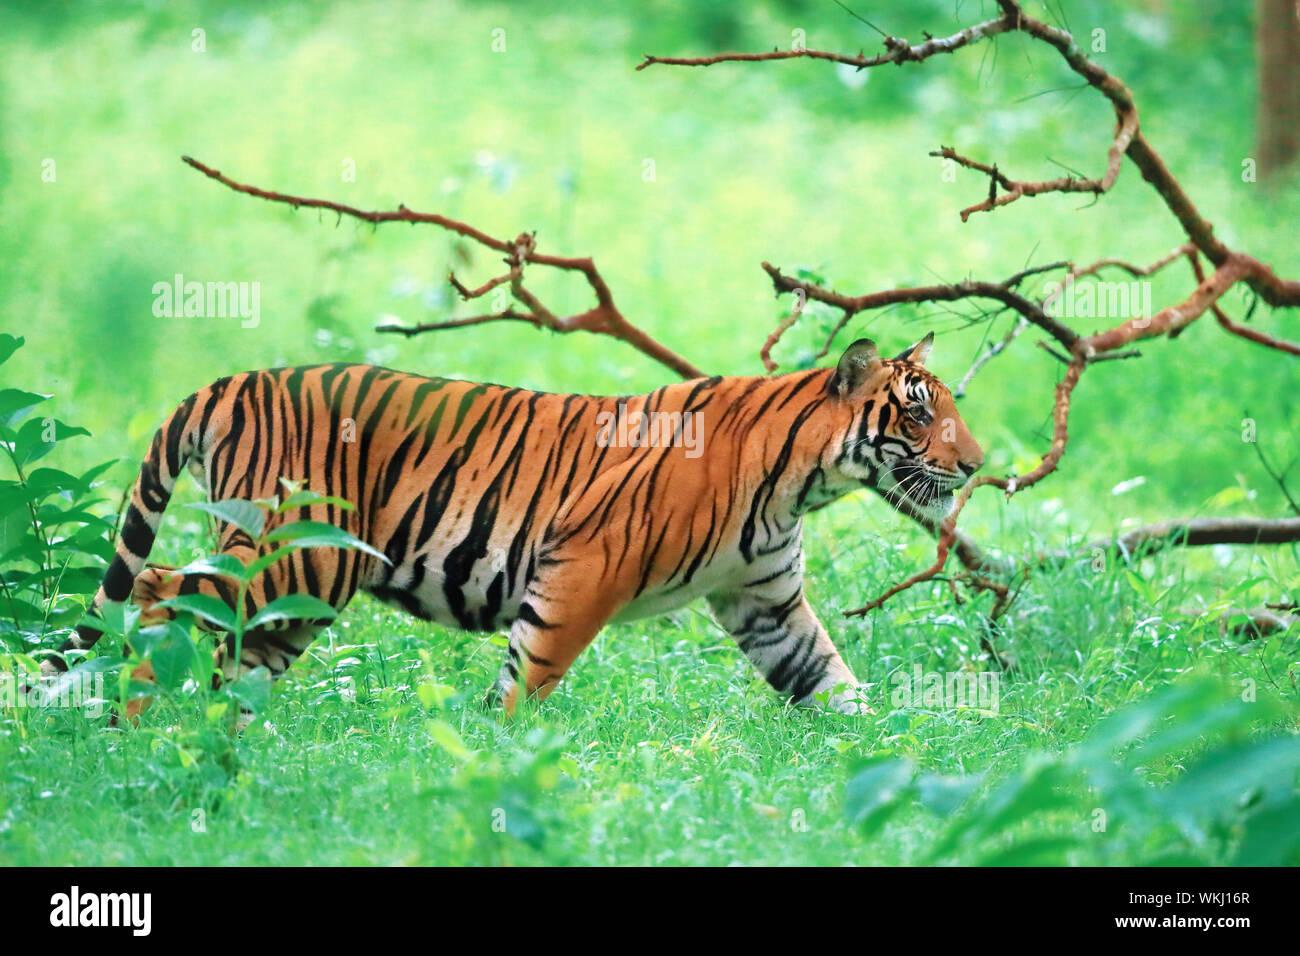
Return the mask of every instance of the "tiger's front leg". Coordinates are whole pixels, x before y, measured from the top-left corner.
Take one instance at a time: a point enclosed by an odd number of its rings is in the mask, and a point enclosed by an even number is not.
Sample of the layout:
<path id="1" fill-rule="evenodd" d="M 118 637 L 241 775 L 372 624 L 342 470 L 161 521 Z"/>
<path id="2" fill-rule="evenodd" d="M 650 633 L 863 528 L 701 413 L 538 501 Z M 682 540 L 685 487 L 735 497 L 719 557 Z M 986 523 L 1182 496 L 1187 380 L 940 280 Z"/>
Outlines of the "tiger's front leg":
<path id="1" fill-rule="evenodd" d="M 742 652 L 775 689 L 800 705 L 814 705 L 816 693 L 831 692 L 828 707 L 841 713 L 856 714 L 872 712 L 858 698 L 858 682 L 843 660 L 803 594 L 801 577 L 791 574 L 776 579 L 709 596 L 708 603 L 718 622 L 734 638 Z"/>

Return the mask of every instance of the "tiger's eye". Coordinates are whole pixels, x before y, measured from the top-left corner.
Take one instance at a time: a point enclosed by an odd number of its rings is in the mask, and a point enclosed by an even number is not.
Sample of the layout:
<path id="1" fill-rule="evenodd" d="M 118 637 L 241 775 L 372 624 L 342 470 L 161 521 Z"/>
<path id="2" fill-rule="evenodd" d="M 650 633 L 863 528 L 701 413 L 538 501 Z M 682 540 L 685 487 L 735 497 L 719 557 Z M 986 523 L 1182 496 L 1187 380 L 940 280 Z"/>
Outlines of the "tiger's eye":
<path id="1" fill-rule="evenodd" d="M 924 425 L 930 424 L 932 420 L 932 416 L 926 408 L 922 405 L 913 405 L 908 408 L 906 413 L 909 419 L 919 424 Z"/>

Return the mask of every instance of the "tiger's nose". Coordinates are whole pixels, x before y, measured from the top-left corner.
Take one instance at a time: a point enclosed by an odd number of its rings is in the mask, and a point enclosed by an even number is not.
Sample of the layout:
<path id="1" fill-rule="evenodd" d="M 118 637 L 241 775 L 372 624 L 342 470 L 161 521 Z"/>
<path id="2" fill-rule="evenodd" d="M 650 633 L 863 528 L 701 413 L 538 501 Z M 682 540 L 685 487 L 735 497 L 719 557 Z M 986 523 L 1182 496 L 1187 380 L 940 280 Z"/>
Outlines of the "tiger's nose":
<path id="1" fill-rule="evenodd" d="M 984 463 L 985 458 L 982 451 L 978 453 L 978 457 L 967 460 L 958 461 L 958 466 L 965 476 L 969 477 L 975 473 Z"/>

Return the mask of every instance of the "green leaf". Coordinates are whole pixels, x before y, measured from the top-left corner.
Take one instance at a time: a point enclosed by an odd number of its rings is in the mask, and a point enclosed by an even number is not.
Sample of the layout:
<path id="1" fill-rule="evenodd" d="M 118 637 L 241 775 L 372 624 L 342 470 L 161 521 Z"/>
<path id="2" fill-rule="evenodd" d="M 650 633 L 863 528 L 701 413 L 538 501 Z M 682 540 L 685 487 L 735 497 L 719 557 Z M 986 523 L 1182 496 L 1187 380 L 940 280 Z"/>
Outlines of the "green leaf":
<path id="1" fill-rule="evenodd" d="M 30 490 L 15 482 L 5 482 L 0 488 L 0 517 L 6 516 L 20 509 L 24 509 L 32 499 Z"/>
<path id="2" fill-rule="evenodd" d="M 1232 865 L 1237 866 L 1267 866 L 1272 867 L 1300 865 L 1300 799 L 1293 799 L 1289 803 L 1259 811 L 1251 816 L 1246 822 L 1243 836 Z"/>
<path id="3" fill-rule="evenodd" d="M 52 396 L 40 394 L 17 389 L 2 389 L 0 393 L 0 427 L 12 427 L 22 420 L 37 405 Z"/>
<path id="4" fill-rule="evenodd" d="M 70 426 L 56 419 L 37 419 L 28 420 L 19 430 L 15 440 L 14 455 L 19 465 L 24 466 L 38 460 L 53 450 L 58 442 L 81 435 L 90 435 L 89 431 L 80 427 Z M 46 440 L 50 436 L 54 440 Z"/>
<path id="5" fill-rule="evenodd" d="M 181 595 L 159 602 L 156 606 L 190 612 L 223 630 L 233 631 L 237 625 L 234 611 L 223 601 L 212 596 L 200 594 Z"/>
<path id="6" fill-rule="evenodd" d="M 30 675 L 39 677 L 41 673 L 40 665 L 34 658 L 27 654 L 22 653 L 0 655 L 0 661 L 11 661 L 21 667 L 23 671 Z"/>
<path id="7" fill-rule="evenodd" d="M 262 555 L 249 565 L 246 570 L 247 578 L 250 581 L 271 565 L 296 551 L 296 547 L 292 545 L 286 545 Z"/>
<path id="8" fill-rule="evenodd" d="M 227 693 L 245 709 L 257 713 L 262 711 L 269 705 L 272 679 L 269 669 L 259 665 L 235 681 L 226 684 Z"/>
<path id="9" fill-rule="evenodd" d="M 102 681 L 109 682 L 115 678 L 109 677 L 123 667 L 124 660 L 120 657 L 106 656 L 79 663 L 61 674 L 53 682 L 40 684 L 40 699 L 46 703 L 58 703 L 69 700 L 87 702 L 92 698 L 91 691 L 96 690 L 94 675 L 103 674 Z"/>
<path id="10" fill-rule="evenodd" d="M 289 541 L 299 548 L 314 547 L 333 547 L 360 550 L 379 558 L 386 563 L 390 563 L 385 555 L 341 528 L 324 522 L 308 521 L 298 521 L 283 525 L 269 532 L 265 538 L 266 542 Z"/>
<path id="11" fill-rule="evenodd" d="M 320 504 L 327 504 L 336 506 L 344 510 L 352 510 L 356 507 L 353 503 L 341 498 L 322 495 L 307 489 L 295 490 L 281 503 L 276 508 L 277 512 L 282 513 L 297 508 Z M 289 483 L 282 479 L 282 483 L 288 485 Z"/>
<path id="12" fill-rule="evenodd" d="M 265 513 L 251 502 L 239 499 L 227 499 L 222 501 L 193 503 L 188 506 L 203 511 L 215 516 L 221 521 L 235 526 L 245 531 L 254 539 L 260 538 L 265 522 Z"/>
<path id="13" fill-rule="evenodd" d="M 977 843 L 981 838 L 997 833 L 1040 812 L 1068 807 L 1077 802 L 1065 791 L 1071 777 L 1064 764 L 1055 757 L 1032 754 L 1030 759 L 1014 775 L 1003 781 L 988 794 L 951 823 L 940 839 L 930 845 L 926 861 L 944 858 L 961 843 Z"/>
<path id="14" fill-rule="evenodd" d="M 199 687 L 206 688 L 211 686 L 213 676 L 216 670 L 215 656 L 216 636 L 211 634 L 199 633 L 198 639 L 194 640 L 192 634 L 192 641 L 194 652 L 191 663 L 191 672 Z"/>
<path id="15" fill-rule="evenodd" d="M 214 723 L 219 721 L 225 714 L 229 708 L 229 701 L 218 701 L 211 704 L 206 708 L 205 715 L 208 721 Z"/>
<path id="16" fill-rule="evenodd" d="M 232 555 L 219 553 L 202 557 L 173 572 L 178 575 L 199 574 L 206 574 L 229 577 L 239 581 L 251 579 L 252 574 L 246 575 L 246 568 L 239 560 Z"/>
<path id="17" fill-rule="evenodd" d="M 528 804 L 524 793 L 513 787 L 505 787 L 497 799 L 504 814 L 505 824 L 505 832 L 540 851 L 544 843 L 545 831 L 537 816 Z"/>
<path id="18" fill-rule="evenodd" d="M 1215 750 L 1194 765 L 1161 795 L 1161 804 L 1175 816 L 1190 818 L 1219 813 L 1225 808 L 1241 807 L 1243 797 L 1259 791 L 1293 795 L 1296 775 L 1300 768 L 1300 737 L 1276 736 L 1245 744 L 1226 745 Z"/>
<path id="19" fill-rule="evenodd" d="M 137 625 L 141 611 L 140 607 L 132 603 L 118 603 L 110 602 L 103 605 L 100 612 L 107 631 L 113 635 L 126 637 L 134 631 Z"/>
<path id="20" fill-rule="evenodd" d="M 24 345 L 26 338 L 14 336 L 8 333 L 0 333 L 0 365 L 9 359 L 16 350 Z"/>
<path id="21" fill-rule="evenodd" d="M 195 650 L 188 629 L 173 620 L 167 628 L 164 640 L 153 651 L 150 659 L 156 679 L 163 688 L 170 690 L 179 687 L 190 674 Z"/>
<path id="22" fill-rule="evenodd" d="M 87 567 L 66 567 L 60 566 L 45 569 L 39 573 L 57 581 L 60 594 L 94 594 L 103 579 L 103 568 Z"/>
<path id="23" fill-rule="evenodd" d="M 1065 865 L 1068 851 L 1078 846 L 1078 840 L 1072 837 L 1060 836 L 1044 836 L 1024 839 L 1007 848 L 998 850 L 984 856 L 974 865 L 993 867 L 1032 867 Z"/>
<path id="24" fill-rule="evenodd" d="M 875 758 L 859 766 L 846 785 L 844 802 L 846 815 L 867 836 L 879 830 L 891 815 L 907 802 L 915 792 L 913 785 L 914 768 L 910 761 L 890 756 Z"/>
<path id="25" fill-rule="evenodd" d="M 417 686 L 416 691 L 419 699 L 426 709 L 441 708 L 444 701 L 455 694 L 455 689 L 443 684 L 426 681 Z"/>
<path id="26" fill-rule="evenodd" d="M 33 470 L 28 474 L 26 484 L 34 500 L 41 498 L 53 492 L 65 492 L 70 494 L 79 489 L 82 482 L 75 476 L 63 470 L 46 467 L 42 467 Z"/>
<path id="27" fill-rule="evenodd" d="M 1132 570 L 1126 570 L 1125 574 L 1131 587 L 1147 605 L 1154 605 L 1156 602 L 1156 594 L 1154 586 Z"/>
<path id="28" fill-rule="evenodd" d="M 38 507 L 37 514 L 42 524 L 48 527 L 59 527 L 64 525 L 77 523 L 105 527 L 112 526 L 98 515 L 81 506 L 69 508 L 65 508 L 48 502 Z"/>
<path id="29" fill-rule="evenodd" d="M 927 809 L 942 816 L 948 816 L 957 811 L 978 788 L 983 779 L 983 775 L 978 773 L 967 775 L 943 775 L 931 773 L 923 773 L 916 779 L 920 802 Z"/>
<path id="30" fill-rule="evenodd" d="M 1110 765 L 1117 750 L 1130 746 L 1153 731 L 1163 722 L 1205 709 L 1217 698 L 1220 692 L 1212 679 L 1186 681 L 1165 687 L 1101 719 L 1071 753 L 1070 762 L 1076 766 Z M 1154 749 L 1149 752 L 1153 757 L 1156 753 Z"/>
<path id="31" fill-rule="evenodd" d="M 1035 813 L 1071 806 L 1076 801 L 1065 791 L 1069 776 L 1063 765 L 1051 758 L 1037 766 L 1029 766 L 996 788 L 981 802 L 978 813 L 979 819 L 977 828 L 980 833 L 1000 832 L 1004 828 Z"/>
<path id="32" fill-rule="evenodd" d="M 173 622 L 168 622 L 163 624 L 152 625 L 141 628 L 133 634 L 128 642 L 131 650 L 142 660 L 147 660 L 166 639 L 169 628 Z"/>
<path id="33" fill-rule="evenodd" d="M 113 459 L 95 466 L 82 473 L 82 474 L 77 480 L 80 487 L 78 494 L 83 494 L 88 490 L 95 480 L 110 468 L 117 464 L 120 459 Z"/>
<path id="34" fill-rule="evenodd" d="M 308 621 L 320 619 L 332 619 L 337 615 L 337 611 L 325 601 L 307 594 L 290 594 L 273 600 L 261 609 L 246 624 L 248 630 L 276 621 Z"/>
<path id="35" fill-rule="evenodd" d="M 1237 697 L 1224 702 L 1214 701 L 1210 704 L 1191 711 L 1171 711 L 1152 735 L 1129 754 L 1127 762 L 1132 767 L 1147 766 L 1163 757 L 1189 748 L 1201 740 L 1236 729 L 1245 729 L 1266 718 L 1266 709 L 1256 704 L 1246 704 Z"/>
<path id="36" fill-rule="evenodd" d="M 44 563 L 45 551 L 40 542 L 30 531 L 30 527 L 25 525 L 20 521 L 15 521 L 11 526 L 7 520 L 0 528 L 0 533 L 6 545 L 11 544 L 11 539 L 18 542 L 0 555 L 0 565 L 13 564 L 21 560 L 28 560 L 40 566 Z"/>
<path id="37" fill-rule="evenodd" d="M 1247 500 L 1247 490 L 1235 485 L 1224 488 L 1210 497 L 1203 507 L 1215 512 L 1221 511 L 1232 505 Z"/>
<path id="38" fill-rule="evenodd" d="M 1149 856 L 1142 857 L 1139 865 L 1146 867 L 1172 867 L 1185 869 L 1189 868 L 1207 866 L 1207 860 L 1183 848 L 1174 846 L 1162 849 Z"/>
<path id="39" fill-rule="evenodd" d="M 455 759 L 461 761 L 468 761 L 472 756 L 472 752 L 467 748 L 458 732 L 446 722 L 440 719 L 432 719 L 427 722 L 429 731 L 434 741 Z"/>
<path id="40" fill-rule="evenodd" d="M 28 623 L 45 621 L 45 609 L 23 598 L 0 594 L 0 618 Z"/>

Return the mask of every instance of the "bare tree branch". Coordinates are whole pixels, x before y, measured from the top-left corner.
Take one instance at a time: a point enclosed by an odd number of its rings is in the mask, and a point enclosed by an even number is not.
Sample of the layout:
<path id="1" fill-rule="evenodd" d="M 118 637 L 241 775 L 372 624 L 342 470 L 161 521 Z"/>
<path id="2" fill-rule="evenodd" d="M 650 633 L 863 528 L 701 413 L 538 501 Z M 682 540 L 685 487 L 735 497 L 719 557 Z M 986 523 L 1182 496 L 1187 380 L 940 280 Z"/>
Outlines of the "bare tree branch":
<path id="1" fill-rule="evenodd" d="M 980 40 L 1015 29 L 1005 16 L 974 25 L 945 38 L 930 38 L 920 44 L 913 45 L 902 39 L 888 36 L 883 40 L 887 52 L 870 58 L 859 52 L 856 56 L 819 50 L 797 49 L 786 51 L 776 50 L 766 53 L 729 53 L 705 57 L 679 58 L 645 55 L 643 62 L 635 68 L 639 71 L 656 64 L 682 66 L 705 67 L 725 62 L 784 60 L 807 58 L 829 61 L 864 69 L 887 64 L 901 64 L 907 62 L 920 62 L 939 53 L 950 53 Z"/>
<path id="2" fill-rule="evenodd" d="M 952 392 L 955 399 L 964 397 L 966 390 L 976 374 L 992 359 L 1006 350 L 1019 335 L 1030 326 L 1028 320 L 1021 316 L 1013 325 L 1002 340 L 989 346 L 987 350 L 972 364 L 970 368 L 960 381 L 953 387 Z"/>
<path id="3" fill-rule="evenodd" d="M 189 157 L 182 157 L 193 169 L 237 192 L 297 208 L 323 209 L 374 224 L 389 222 L 421 223 L 435 225 L 504 254 L 510 271 L 470 290 L 452 276 L 448 279 L 463 299 L 474 299 L 505 283 L 510 283 L 512 296 L 527 308 L 526 314 L 509 309 L 477 317 L 405 327 L 380 324 L 375 331 L 411 335 L 503 320 L 527 321 L 540 328 L 562 333 L 579 330 L 605 335 L 624 342 L 686 379 L 703 377 L 706 373 L 629 321 L 620 312 L 607 285 L 591 258 L 554 256 L 537 252 L 535 237 L 525 232 L 511 241 L 495 238 L 468 224 L 438 214 L 415 212 L 403 204 L 393 211 L 367 211 L 333 201 L 296 196 L 236 182 L 215 169 Z M 524 265 L 538 265 L 582 273 L 594 293 L 596 305 L 589 310 L 569 316 L 556 316 L 523 284 Z"/>
<path id="4" fill-rule="evenodd" d="M 1041 328 L 1069 350 L 1080 340 L 1080 335 L 1044 311 L 1040 305 L 1015 290 L 1013 280 L 1019 281 L 1024 276 L 1014 276 L 1002 282 L 967 280 L 955 284 L 899 288 L 856 296 L 847 296 L 806 281 L 787 276 L 767 261 L 762 264 L 778 293 L 802 292 L 806 297 L 840 309 L 845 313 L 835 329 L 836 334 L 855 315 L 861 312 L 897 304 L 982 298 L 997 301 L 1021 314 L 1025 319 Z"/>
<path id="5" fill-rule="evenodd" d="M 993 185 L 1003 187 L 1011 198 L 990 196 L 988 200 L 963 211 L 963 220 L 976 210 L 1005 204 L 1023 196 L 1047 192 L 1105 192 L 1115 183 L 1122 156 L 1128 156 L 1177 220 L 1192 243 L 1219 269 L 1233 256 L 1251 259 L 1251 264 L 1242 270 L 1241 278 L 1270 305 L 1300 306 L 1300 280 L 1280 279 L 1269 266 L 1229 249 L 1218 237 L 1141 131 L 1134 97 L 1124 84 L 1086 56 L 1069 32 L 1027 16 L 1018 0 L 997 0 L 1003 17 L 978 24 L 947 38 L 916 45 L 891 37 L 885 39 L 886 53 L 873 57 L 804 50 L 782 51 L 760 54 L 730 53 L 698 58 L 667 58 L 647 56 L 638 69 L 657 63 L 669 65 L 704 66 L 725 62 L 779 60 L 809 57 L 868 68 L 889 63 L 920 61 L 940 52 L 951 52 L 1000 33 L 1021 32 L 1056 49 L 1069 68 L 1110 101 L 1116 115 L 1116 127 L 1108 153 L 1106 172 L 1099 180 L 1067 179 L 1041 183 L 1017 183 L 997 172 L 995 167 L 955 156 L 951 157 L 991 176 Z"/>
<path id="6" fill-rule="evenodd" d="M 1294 355 L 1300 356 L 1300 344 L 1276 338 L 1260 331 L 1234 322 L 1223 311 L 1217 303 L 1211 307 L 1212 313 L 1221 326 L 1230 333 L 1261 345 Z M 1204 270 L 1194 249 L 1188 252 L 1191 267 L 1198 282 L 1205 281 Z"/>
<path id="7" fill-rule="evenodd" d="M 993 166 L 981 163 L 958 154 L 952 147 L 942 147 L 928 155 L 948 159 L 964 167 L 982 172 L 990 177 L 989 197 L 960 211 L 961 221 L 966 222 L 973 213 L 993 210 L 1022 198 L 1048 193 L 1088 193 L 1099 195 L 1110 190 L 1118 177 L 1123 155 L 1137 127 L 1136 111 L 1125 115 L 1118 125 L 1108 159 L 1107 171 L 1102 178 L 1090 179 L 1071 176 L 1041 181 L 1024 181 L 1012 180 Z M 996 192 L 999 186 L 1003 191 L 1001 195 Z"/>
<path id="8" fill-rule="evenodd" d="M 1286 483 L 1286 474 L 1294 462 L 1281 472 L 1275 470 L 1267 458 L 1258 441 L 1252 443 L 1256 455 L 1262 467 L 1268 475 L 1278 486 L 1282 494 L 1293 512 L 1300 516 L 1300 505 L 1292 495 Z"/>

